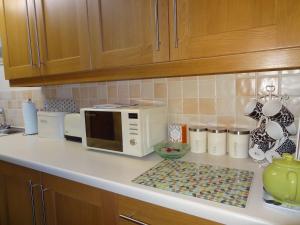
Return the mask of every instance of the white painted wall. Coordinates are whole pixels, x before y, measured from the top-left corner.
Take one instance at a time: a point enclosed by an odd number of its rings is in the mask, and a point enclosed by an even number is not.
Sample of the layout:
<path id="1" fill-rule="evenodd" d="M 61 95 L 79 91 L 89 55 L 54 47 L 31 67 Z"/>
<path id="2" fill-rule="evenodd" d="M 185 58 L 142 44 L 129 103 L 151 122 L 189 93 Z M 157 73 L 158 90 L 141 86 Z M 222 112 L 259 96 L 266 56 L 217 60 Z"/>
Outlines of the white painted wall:
<path id="1" fill-rule="evenodd" d="M 1 90 L 5 90 L 9 89 L 9 82 L 5 80 L 4 73 L 4 69 L 3 65 L 0 65 L 0 90 L 3 91 Z"/>
<path id="2" fill-rule="evenodd" d="M 5 80 L 4 66 L 2 65 L 0 65 L 0 91 L 9 91 L 7 90 L 13 91 L 30 90 L 38 90 L 42 89 L 39 87 L 35 87 L 31 88 L 27 87 L 21 88 L 23 87 L 13 88 L 9 86 L 9 81 Z"/>

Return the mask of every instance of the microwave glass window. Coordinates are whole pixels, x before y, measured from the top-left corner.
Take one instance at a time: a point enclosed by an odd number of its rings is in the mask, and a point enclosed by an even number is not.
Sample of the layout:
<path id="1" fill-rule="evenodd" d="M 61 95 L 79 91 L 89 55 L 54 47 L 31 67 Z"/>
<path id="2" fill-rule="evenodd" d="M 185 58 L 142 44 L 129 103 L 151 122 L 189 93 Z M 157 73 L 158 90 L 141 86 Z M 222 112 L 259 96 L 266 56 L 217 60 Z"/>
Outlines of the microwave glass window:
<path id="1" fill-rule="evenodd" d="M 122 139 L 122 133 L 121 112 L 106 112 L 90 111 L 86 111 L 85 114 L 86 128 L 87 144 L 89 147 L 93 147 L 98 148 L 123 152 Z"/>

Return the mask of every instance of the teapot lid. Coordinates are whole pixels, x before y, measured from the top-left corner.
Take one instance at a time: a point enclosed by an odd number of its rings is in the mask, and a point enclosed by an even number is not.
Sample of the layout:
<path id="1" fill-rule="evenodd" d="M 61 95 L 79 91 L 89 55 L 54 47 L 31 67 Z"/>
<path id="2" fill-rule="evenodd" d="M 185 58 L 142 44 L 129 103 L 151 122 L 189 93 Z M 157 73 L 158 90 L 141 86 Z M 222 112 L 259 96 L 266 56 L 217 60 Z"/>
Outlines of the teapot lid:
<path id="1" fill-rule="evenodd" d="M 291 154 L 285 153 L 282 156 L 282 158 L 274 158 L 273 161 L 274 164 L 281 166 L 293 168 L 300 169 L 300 161 L 294 159 L 294 158 Z"/>

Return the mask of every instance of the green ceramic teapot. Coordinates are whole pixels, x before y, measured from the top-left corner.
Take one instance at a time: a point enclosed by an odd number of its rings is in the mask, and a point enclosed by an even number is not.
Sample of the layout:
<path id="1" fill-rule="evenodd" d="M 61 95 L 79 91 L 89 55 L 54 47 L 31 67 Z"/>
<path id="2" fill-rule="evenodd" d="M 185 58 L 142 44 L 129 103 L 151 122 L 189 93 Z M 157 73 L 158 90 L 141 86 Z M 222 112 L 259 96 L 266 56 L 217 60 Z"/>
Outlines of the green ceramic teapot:
<path id="1" fill-rule="evenodd" d="M 263 183 L 266 191 L 270 194 L 277 200 L 282 203 L 286 203 L 299 206 L 300 204 L 300 161 L 295 160 L 293 156 L 285 153 L 282 158 L 278 159 L 273 159 L 273 163 L 267 166 L 263 173 Z"/>

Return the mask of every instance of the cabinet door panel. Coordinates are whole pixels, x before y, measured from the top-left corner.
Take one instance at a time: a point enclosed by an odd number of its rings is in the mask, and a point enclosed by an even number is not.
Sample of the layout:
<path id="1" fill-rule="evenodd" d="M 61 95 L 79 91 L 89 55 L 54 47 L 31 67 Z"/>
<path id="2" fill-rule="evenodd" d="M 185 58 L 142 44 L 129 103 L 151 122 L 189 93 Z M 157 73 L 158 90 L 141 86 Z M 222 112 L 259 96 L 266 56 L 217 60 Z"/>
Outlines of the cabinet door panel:
<path id="1" fill-rule="evenodd" d="M 89 14 L 89 21 L 91 32 L 91 44 L 93 60 L 93 64 L 96 68 L 113 67 L 125 65 L 134 65 L 165 61 L 169 61 L 168 15 L 168 0 L 161 0 L 157 1 L 153 0 L 88 0 Z"/>
<path id="2" fill-rule="evenodd" d="M 0 0 L 0 22 L 4 61 L 5 67 L 5 75 L 6 79 L 13 79 L 31 77 L 40 75 L 39 69 L 34 64 L 34 56 L 37 49 L 32 39 L 33 35 L 32 17 L 30 13 L 32 6 L 29 1 L 25 0 Z"/>
<path id="3" fill-rule="evenodd" d="M 299 15 L 300 17 L 300 2 L 291 0 L 284 1 L 272 0 L 246 0 L 242 1 L 238 0 L 175 0 L 171 2 L 170 8 L 172 13 L 171 30 L 171 57 L 173 60 L 180 59 L 187 59 L 216 56 L 244 53 L 282 48 L 300 46 L 300 30 L 295 28 L 300 26 Z M 176 37 L 176 33 L 178 38 L 178 48 L 175 47 Z"/>
<path id="4" fill-rule="evenodd" d="M 84 225 L 88 224 L 99 225 L 114 225 L 115 223 L 114 207 L 112 207 L 112 202 L 110 196 L 111 194 L 95 188 L 64 179 L 45 174 L 43 174 L 42 179 L 43 186 L 48 190 L 44 192 L 45 198 L 46 220 L 47 224 L 64 225 Z"/>
<path id="5" fill-rule="evenodd" d="M 90 68 L 89 41 L 89 33 L 87 19 L 87 8 L 86 1 L 80 0 L 35 0 L 36 6 L 38 29 L 40 48 L 42 74 L 47 75 L 62 73 L 67 73 L 71 72 L 89 70 Z"/>
<path id="6" fill-rule="evenodd" d="M 0 200 L 1 198 L 0 213 L 1 225 L 33 225 L 33 213 L 31 192 L 29 182 L 30 180 L 34 184 L 38 184 L 40 177 L 39 173 L 31 170 L 5 163 L 0 162 Z M 33 190 L 32 195 L 37 194 L 37 190 Z M 38 225 L 39 220 L 38 220 L 37 216 L 35 221 Z M 34 204 L 39 204 L 36 200 Z"/>

